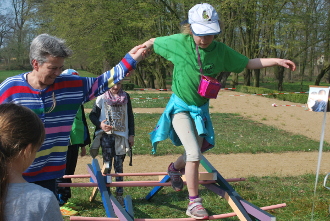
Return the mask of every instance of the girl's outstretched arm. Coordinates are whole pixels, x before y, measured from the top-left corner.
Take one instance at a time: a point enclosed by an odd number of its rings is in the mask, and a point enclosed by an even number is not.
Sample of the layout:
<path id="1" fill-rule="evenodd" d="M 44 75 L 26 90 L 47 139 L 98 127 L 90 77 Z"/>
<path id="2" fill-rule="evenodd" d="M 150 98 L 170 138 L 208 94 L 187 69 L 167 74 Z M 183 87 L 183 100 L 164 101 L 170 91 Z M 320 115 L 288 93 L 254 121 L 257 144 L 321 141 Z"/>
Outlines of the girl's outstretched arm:
<path id="1" fill-rule="evenodd" d="M 282 66 L 286 68 L 288 68 L 292 71 L 293 71 L 297 68 L 296 67 L 295 63 L 290 60 L 277 58 L 256 58 L 254 59 L 250 59 L 246 67 L 248 69 L 259 69 L 267 67 L 278 66 Z"/>
<path id="2" fill-rule="evenodd" d="M 155 39 L 156 38 L 152 38 L 147 41 L 142 44 L 145 45 L 147 49 L 151 49 L 154 43 Z"/>

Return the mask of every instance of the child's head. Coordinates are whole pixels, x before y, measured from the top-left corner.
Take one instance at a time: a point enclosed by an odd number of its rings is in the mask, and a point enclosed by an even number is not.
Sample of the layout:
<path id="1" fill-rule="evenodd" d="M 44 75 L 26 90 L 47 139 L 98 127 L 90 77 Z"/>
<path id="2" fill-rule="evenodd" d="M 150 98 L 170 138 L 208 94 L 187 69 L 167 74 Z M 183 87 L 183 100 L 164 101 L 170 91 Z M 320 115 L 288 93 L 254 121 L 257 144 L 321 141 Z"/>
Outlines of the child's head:
<path id="1" fill-rule="evenodd" d="M 0 104 L 0 157 L 4 156 L 7 160 L 12 158 L 16 156 L 19 152 L 23 150 L 31 143 L 33 148 L 36 152 L 39 149 L 43 142 L 45 137 L 45 132 L 44 127 L 42 122 L 36 114 L 31 110 L 26 107 L 13 103 Z"/>
<path id="2" fill-rule="evenodd" d="M 79 76 L 79 74 L 76 70 L 72 69 L 68 69 L 64 70 L 61 74 L 62 75 L 75 75 Z"/>
<path id="3" fill-rule="evenodd" d="M 114 86 L 109 89 L 112 94 L 118 94 L 122 89 L 122 84 L 123 83 L 119 82 L 118 83 L 114 85 Z"/>
<path id="4" fill-rule="evenodd" d="M 0 104 L 0 180 L 0 214 L 3 214 L 3 208 L 7 187 L 9 180 L 9 174 L 12 171 L 8 171 L 11 165 L 15 165 L 15 161 L 21 166 L 17 160 L 21 161 L 24 160 L 24 167 L 28 167 L 33 161 L 36 153 L 44 141 L 45 135 L 44 125 L 37 115 L 31 110 L 26 107 L 13 103 L 7 103 L 5 104 Z M 27 169 L 25 168 L 17 168 L 17 171 Z M 24 153 L 29 155 L 25 157 Z M 22 159 L 17 157 L 22 156 Z"/>

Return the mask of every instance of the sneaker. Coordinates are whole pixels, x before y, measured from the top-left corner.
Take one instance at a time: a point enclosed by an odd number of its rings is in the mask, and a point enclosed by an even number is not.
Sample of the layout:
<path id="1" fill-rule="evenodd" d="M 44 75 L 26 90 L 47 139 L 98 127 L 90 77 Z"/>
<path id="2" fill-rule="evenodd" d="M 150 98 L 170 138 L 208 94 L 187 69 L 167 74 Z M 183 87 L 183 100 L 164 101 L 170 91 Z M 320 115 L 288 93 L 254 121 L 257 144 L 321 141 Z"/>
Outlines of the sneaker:
<path id="1" fill-rule="evenodd" d="M 73 216 L 78 214 L 78 211 L 76 211 L 69 207 L 63 206 L 61 207 L 60 208 L 60 209 L 62 216 Z"/>
<path id="2" fill-rule="evenodd" d="M 68 202 L 63 205 L 66 207 L 68 207 L 74 210 L 81 210 L 82 208 L 82 207 L 75 204 L 71 202 Z"/>
<path id="3" fill-rule="evenodd" d="M 175 191 L 181 191 L 183 188 L 183 181 L 181 177 L 183 175 L 179 172 L 181 171 L 170 170 L 170 166 L 171 167 L 173 163 L 171 163 L 168 168 L 168 175 L 170 176 L 172 187 Z"/>
<path id="4" fill-rule="evenodd" d="M 193 203 L 189 203 L 186 213 L 186 215 L 187 215 L 195 219 L 208 219 L 209 217 L 208 213 L 202 205 L 202 198 L 196 198 Z"/>

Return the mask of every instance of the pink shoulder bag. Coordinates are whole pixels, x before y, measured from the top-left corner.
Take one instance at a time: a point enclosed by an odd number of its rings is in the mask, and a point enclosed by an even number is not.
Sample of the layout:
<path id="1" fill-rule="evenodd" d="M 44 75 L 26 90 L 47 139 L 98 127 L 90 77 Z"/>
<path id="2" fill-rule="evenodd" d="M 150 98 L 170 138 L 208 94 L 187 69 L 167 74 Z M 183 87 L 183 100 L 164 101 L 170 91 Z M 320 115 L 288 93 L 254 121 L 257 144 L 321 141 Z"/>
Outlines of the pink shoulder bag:
<path id="1" fill-rule="evenodd" d="M 196 50 L 198 57 L 198 62 L 200 69 L 201 76 L 200 83 L 198 89 L 198 94 L 206 98 L 213 99 L 217 98 L 218 93 L 221 88 L 221 85 L 219 81 L 218 83 L 218 80 L 212 77 L 204 75 L 203 72 L 200 56 L 198 49 L 198 47 L 196 44 Z"/>

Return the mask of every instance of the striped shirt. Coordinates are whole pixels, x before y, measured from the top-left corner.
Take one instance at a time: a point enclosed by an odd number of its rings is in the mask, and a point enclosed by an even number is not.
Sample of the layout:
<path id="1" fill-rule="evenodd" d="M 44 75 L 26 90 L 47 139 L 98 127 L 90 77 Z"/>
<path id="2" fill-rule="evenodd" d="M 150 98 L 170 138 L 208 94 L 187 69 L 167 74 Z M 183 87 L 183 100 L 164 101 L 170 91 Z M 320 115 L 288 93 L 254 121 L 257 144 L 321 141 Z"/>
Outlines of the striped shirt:
<path id="1" fill-rule="evenodd" d="M 38 115 L 43 122 L 45 127 L 46 135 L 45 141 L 40 149 L 36 154 L 36 158 L 29 168 L 23 174 L 25 179 L 29 182 L 33 182 L 45 180 L 55 179 L 63 176 L 65 172 L 67 148 L 72 124 L 78 109 L 80 105 L 93 99 L 102 94 L 125 77 L 128 72 L 136 67 L 136 62 L 128 53 L 119 64 L 96 78 L 86 77 L 82 77 L 74 75 L 62 75 L 58 76 L 53 84 L 42 90 L 38 90 L 31 87 L 26 80 L 26 73 L 10 77 L 0 84 L 0 104 L 11 102 L 18 103 L 31 109 Z"/>

